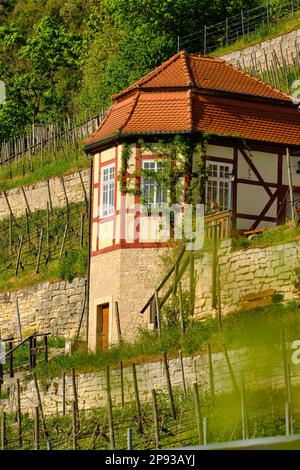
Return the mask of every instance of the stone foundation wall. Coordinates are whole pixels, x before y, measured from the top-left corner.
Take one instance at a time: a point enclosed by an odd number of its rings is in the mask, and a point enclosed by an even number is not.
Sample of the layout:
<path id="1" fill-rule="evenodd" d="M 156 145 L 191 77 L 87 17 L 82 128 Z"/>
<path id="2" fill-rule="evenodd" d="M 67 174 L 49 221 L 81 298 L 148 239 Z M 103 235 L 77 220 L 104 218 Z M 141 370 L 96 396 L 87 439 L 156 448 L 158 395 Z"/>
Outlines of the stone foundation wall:
<path id="1" fill-rule="evenodd" d="M 226 239 L 221 245 L 219 252 L 220 278 L 222 305 L 222 312 L 225 314 L 236 310 L 240 307 L 241 301 L 243 296 L 249 293 L 257 293 L 270 288 L 274 289 L 283 295 L 285 300 L 291 300 L 299 295 L 294 286 L 292 278 L 293 270 L 300 265 L 300 241 L 271 246 L 264 248 L 252 248 L 240 251 L 232 251 L 231 241 Z M 197 316 L 204 316 L 212 313 L 211 301 L 212 293 L 212 258 L 211 254 L 205 254 L 203 258 L 198 261 L 196 265 L 197 279 L 195 308 Z"/>
<path id="2" fill-rule="evenodd" d="M 115 250 L 105 253 L 100 254 L 91 258 L 90 285 L 89 343 L 90 349 L 95 350 L 96 344 L 97 306 L 104 304 L 109 304 L 109 344 L 117 343 L 117 327 L 114 306 L 115 301 L 119 301 L 119 307 L 121 328 L 121 332 L 124 339 L 128 340 L 132 340 L 137 331 L 140 326 L 146 326 L 148 321 L 147 315 L 140 314 L 140 311 L 151 295 L 160 280 L 166 271 L 166 267 L 162 259 L 163 254 L 167 253 L 170 250 L 166 248 L 153 248 L 137 249 L 129 249 Z"/>
<path id="3" fill-rule="evenodd" d="M 268 364 L 268 357 L 262 364 L 261 351 L 257 353 L 258 357 L 247 349 L 242 349 L 234 351 L 229 351 L 229 356 L 235 376 L 236 382 L 239 386 L 242 372 L 246 388 L 256 389 L 265 387 L 284 388 L 284 375 L 283 368 L 279 360 L 278 364 L 274 362 Z M 106 371 L 100 371 L 91 373 L 77 374 L 76 381 L 79 406 L 80 410 L 86 410 L 101 406 L 106 406 Z M 136 365 L 139 392 L 141 401 L 151 401 L 151 389 L 155 389 L 167 392 L 166 372 L 162 361 Z M 208 358 L 205 354 L 192 357 L 184 357 L 183 361 L 186 384 L 190 387 L 195 381 L 199 384 L 201 397 L 210 393 L 209 367 Z M 54 414 L 62 411 L 62 382 L 60 376 L 47 383 L 40 382 L 40 389 L 43 407 L 45 414 Z M 212 354 L 215 393 L 230 392 L 234 389 L 224 354 L 221 352 Z M 21 383 L 21 402 L 22 412 L 33 413 L 37 404 L 35 387 L 33 381 Z M 182 382 L 182 374 L 179 359 L 175 358 L 168 361 L 171 381 L 174 392 L 181 392 Z M 127 403 L 134 401 L 134 392 L 132 367 L 124 367 L 123 371 L 124 383 L 124 398 Z M 121 401 L 120 376 L 120 368 L 111 369 L 111 390 L 113 405 L 120 405 Z M 10 411 L 16 411 L 16 385 L 13 381 L 10 385 L 9 399 L 0 400 L 0 408 Z M 66 375 L 66 412 L 70 413 L 73 399 L 72 376 Z M 291 381 L 294 386 L 300 383 L 299 366 L 291 365 Z"/>
<path id="4" fill-rule="evenodd" d="M 263 70 L 267 70 L 267 64 L 270 65 L 274 60 L 273 50 L 282 66 L 284 60 L 287 65 L 293 65 L 295 62 L 295 57 L 299 57 L 300 43 L 300 29 L 297 30 L 281 35 L 252 46 L 236 51 L 232 52 L 221 57 L 225 60 L 236 66 L 245 69 L 250 69 L 255 65 L 255 69 L 260 66 Z"/>
<path id="5" fill-rule="evenodd" d="M 26 207 L 25 196 L 31 211 L 42 210 L 47 208 L 47 201 L 49 201 L 48 181 L 42 181 L 31 185 L 24 187 L 25 197 L 22 188 L 15 188 L 7 191 L 6 194 L 13 213 L 16 218 L 24 215 Z M 89 169 L 63 176 L 66 193 L 69 203 L 78 203 L 85 200 L 84 186 L 87 198 L 89 198 Z M 66 201 L 62 182 L 60 177 L 49 179 L 50 194 L 53 208 L 61 208 L 66 205 Z M 4 194 L 0 192 L 0 220 L 9 216 L 9 208 Z"/>
<path id="6" fill-rule="evenodd" d="M 47 282 L 28 288 L 22 290 L 9 292 L 0 294 L 0 330 L 1 338 L 18 337 L 17 310 L 17 300 L 18 302 L 22 331 L 26 331 L 51 332 L 54 336 L 70 338 L 74 337 L 77 331 L 84 303 L 85 289 L 86 279 L 74 279 L 71 283 L 64 281 L 51 284 Z M 85 334 L 86 316 L 85 314 L 81 332 Z"/>

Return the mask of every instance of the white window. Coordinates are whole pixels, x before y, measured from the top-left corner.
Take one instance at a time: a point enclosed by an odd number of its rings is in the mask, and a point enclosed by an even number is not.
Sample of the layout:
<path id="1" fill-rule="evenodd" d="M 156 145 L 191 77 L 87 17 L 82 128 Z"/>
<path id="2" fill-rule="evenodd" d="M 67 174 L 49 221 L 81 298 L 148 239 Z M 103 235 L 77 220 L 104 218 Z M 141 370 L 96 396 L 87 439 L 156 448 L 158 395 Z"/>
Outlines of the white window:
<path id="1" fill-rule="evenodd" d="M 217 208 L 218 211 L 225 211 L 231 209 L 231 188 L 232 166 L 231 164 L 211 162 L 207 161 L 208 169 L 207 192 L 206 201 L 208 210 L 210 210 L 213 205 Z"/>
<path id="2" fill-rule="evenodd" d="M 101 208 L 100 213 L 102 217 L 105 217 L 114 214 L 114 202 L 115 180 L 115 170 L 114 166 L 109 166 L 107 167 L 103 167 L 101 171 Z"/>
<path id="3" fill-rule="evenodd" d="M 164 162 L 161 160 L 143 160 L 142 165 L 143 170 L 150 172 L 148 177 L 148 175 L 143 176 L 142 181 L 142 200 L 145 206 L 150 206 L 157 205 L 165 203 L 167 199 L 166 190 L 164 186 L 162 181 L 151 176 L 151 173 L 154 172 L 159 175 L 162 175 L 164 170 Z"/>

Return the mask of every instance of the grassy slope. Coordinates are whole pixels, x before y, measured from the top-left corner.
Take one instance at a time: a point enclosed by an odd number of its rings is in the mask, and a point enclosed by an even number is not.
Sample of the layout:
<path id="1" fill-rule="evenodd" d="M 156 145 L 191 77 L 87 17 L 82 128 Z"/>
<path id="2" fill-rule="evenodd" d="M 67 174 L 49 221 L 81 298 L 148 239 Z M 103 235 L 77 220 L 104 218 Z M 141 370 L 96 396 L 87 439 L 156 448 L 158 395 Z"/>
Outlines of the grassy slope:
<path id="1" fill-rule="evenodd" d="M 44 153 L 42 161 L 40 155 L 33 156 L 33 171 L 30 171 L 28 164 L 28 159 L 25 155 L 24 171 L 20 160 L 19 162 L 15 161 L 10 168 L 8 164 L 0 165 L 0 192 L 9 189 L 28 185 L 51 178 L 62 175 L 72 173 L 89 166 L 89 159 L 81 152 L 77 154 L 68 148 L 68 158 L 65 158 L 66 152 L 57 152 L 54 159 L 53 153 Z"/>
<path id="2" fill-rule="evenodd" d="M 73 250 L 80 252 L 81 214 L 85 214 L 84 235 L 84 246 L 86 246 L 87 234 L 87 217 L 84 203 L 70 205 L 70 221 L 69 228 L 65 243 L 63 256 L 61 262 L 59 261 L 60 251 L 64 234 L 66 219 L 66 208 L 62 209 L 56 209 L 49 217 L 49 243 L 50 259 L 48 255 L 47 211 L 37 211 L 31 214 L 29 219 L 30 239 L 27 238 L 27 234 L 26 217 L 21 217 L 15 220 L 17 222 L 12 224 L 12 251 L 9 247 L 9 219 L 4 219 L 0 221 L 0 291 L 5 291 L 14 290 L 30 286 L 45 281 L 56 281 L 69 272 L 61 271 L 66 262 L 64 259 L 66 254 Z M 44 233 L 42 247 L 39 273 L 36 275 L 37 253 L 40 241 L 41 227 L 44 227 Z M 15 273 L 16 262 L 18 256 L 20 233 L 24 235 L 21 259 L 21 264 L 16 277 Z M 74 264 L 74 268 L 78 268 L 78 276 L 84 271 L 84 265 L 80 266 Z M 74 269 L 67 266 L 68 269 Z"/>
<path id="3" fill-rule="evenodd" d="M 300 240 L 300 226 L 296 226 L 291 222 L 286 224 L 275 227 L 266 231 L 260 235 L 255 236 L 251 239 L 240 236 L 234 238 L 233 243 L 235 249 L 237 250 L 251 248 L 263 248 L 269 246 L 285 243 L 295 242 Z"/>
<path id="4" fill-rule="evenodd" d="M 226 47 L 220 48 L 212 52 L 211 55 L 216 56 L 222 56 L 257 44 L 268 39 L 293 31 L 300 28 L 300 13 L 298 10 L 294 15 L 294 16 L 280 22 L 269 27 L 263 26 L 256 32 L 252 33 L 241 38 L 237 41 L 230 45 Z"/>
<path id="5" fill-rule="evenodd" d="M 253 312 L 239 312 L 224 317 L 223 330 L 219 332 L 217 320 L 210 316 L 205 322 L 191 321 L 186 334 L 183 338 L 178 324 L 164 327 L 161 340 L 157 335 L 156 331 L 152 332 L 141 330 L 134 343 L 124 343 L 99 353 L 91 354 L 76 353 L 72 356 L 62 356 L 54 359 L 48 364 L 40 364 L 37 368 L 37 372 L 40 378 L 44 379 L 59 376 L 62 371 L 70 372 L 73 367 L 78 372 L 90 372 L 104 369 L 107 365 L 118 366 L 121 360 L 125 364 L 149 362 L 151 360 L 160 360 L 163 352 L 167 351 L 169 356 L 177 356 L 179 349 L 186 355 L 207 352 L 207 343 L 211 344 L 212 350 L 221 351 L 223 343 L 233 349 L 246 346 L 258 347 L 262 345 L 271 345 L 280 341 L 281 329 L 285 329 L 287 341 L 295 339 L 300 336 L 300 327 L 299 316 L 300 310 L 298 302 L 291 302 L 286 305 L 274 304 Z"/>

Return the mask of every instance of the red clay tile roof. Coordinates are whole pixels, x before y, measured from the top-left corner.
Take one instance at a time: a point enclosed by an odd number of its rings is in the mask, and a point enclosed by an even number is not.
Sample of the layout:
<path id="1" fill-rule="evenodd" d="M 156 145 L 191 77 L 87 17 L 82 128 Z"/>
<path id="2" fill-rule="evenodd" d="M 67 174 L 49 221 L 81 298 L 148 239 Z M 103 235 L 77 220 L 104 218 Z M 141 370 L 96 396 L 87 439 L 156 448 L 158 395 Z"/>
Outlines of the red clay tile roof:
<path id="1" fill-rule="evenodd" d="M 293 145 L 300 145 L 300 115 L 289 96 L 267 84 L 237 69 L 221 59 L 179 53 L 127 89 L 113 97 L 114 102 L 105 118 L 95 133 L 85 141 L 87 149 L 99 147 L 104 143 L 125 135 L 154 133 L 158 134 L 188 132 L 209 132 L 222 136 L 237 136 L 252 140 Z"/>

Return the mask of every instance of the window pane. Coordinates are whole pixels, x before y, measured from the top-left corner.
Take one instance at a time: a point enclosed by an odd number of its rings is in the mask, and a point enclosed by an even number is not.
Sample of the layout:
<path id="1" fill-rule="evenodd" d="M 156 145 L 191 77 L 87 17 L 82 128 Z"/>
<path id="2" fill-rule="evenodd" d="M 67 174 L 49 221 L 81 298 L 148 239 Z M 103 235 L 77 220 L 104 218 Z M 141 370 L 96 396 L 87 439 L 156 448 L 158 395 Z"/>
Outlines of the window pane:
<path id="1" fill-rule="evenodd" d="M 114 213 L 114 194 L 115 184 L 114 180 L 115 172 L 115 168 L 111 166 L 107 168 L 103 168 L 102 173 L 102 211 L 101 209 L 102 216 L 110 215 Z"/>

